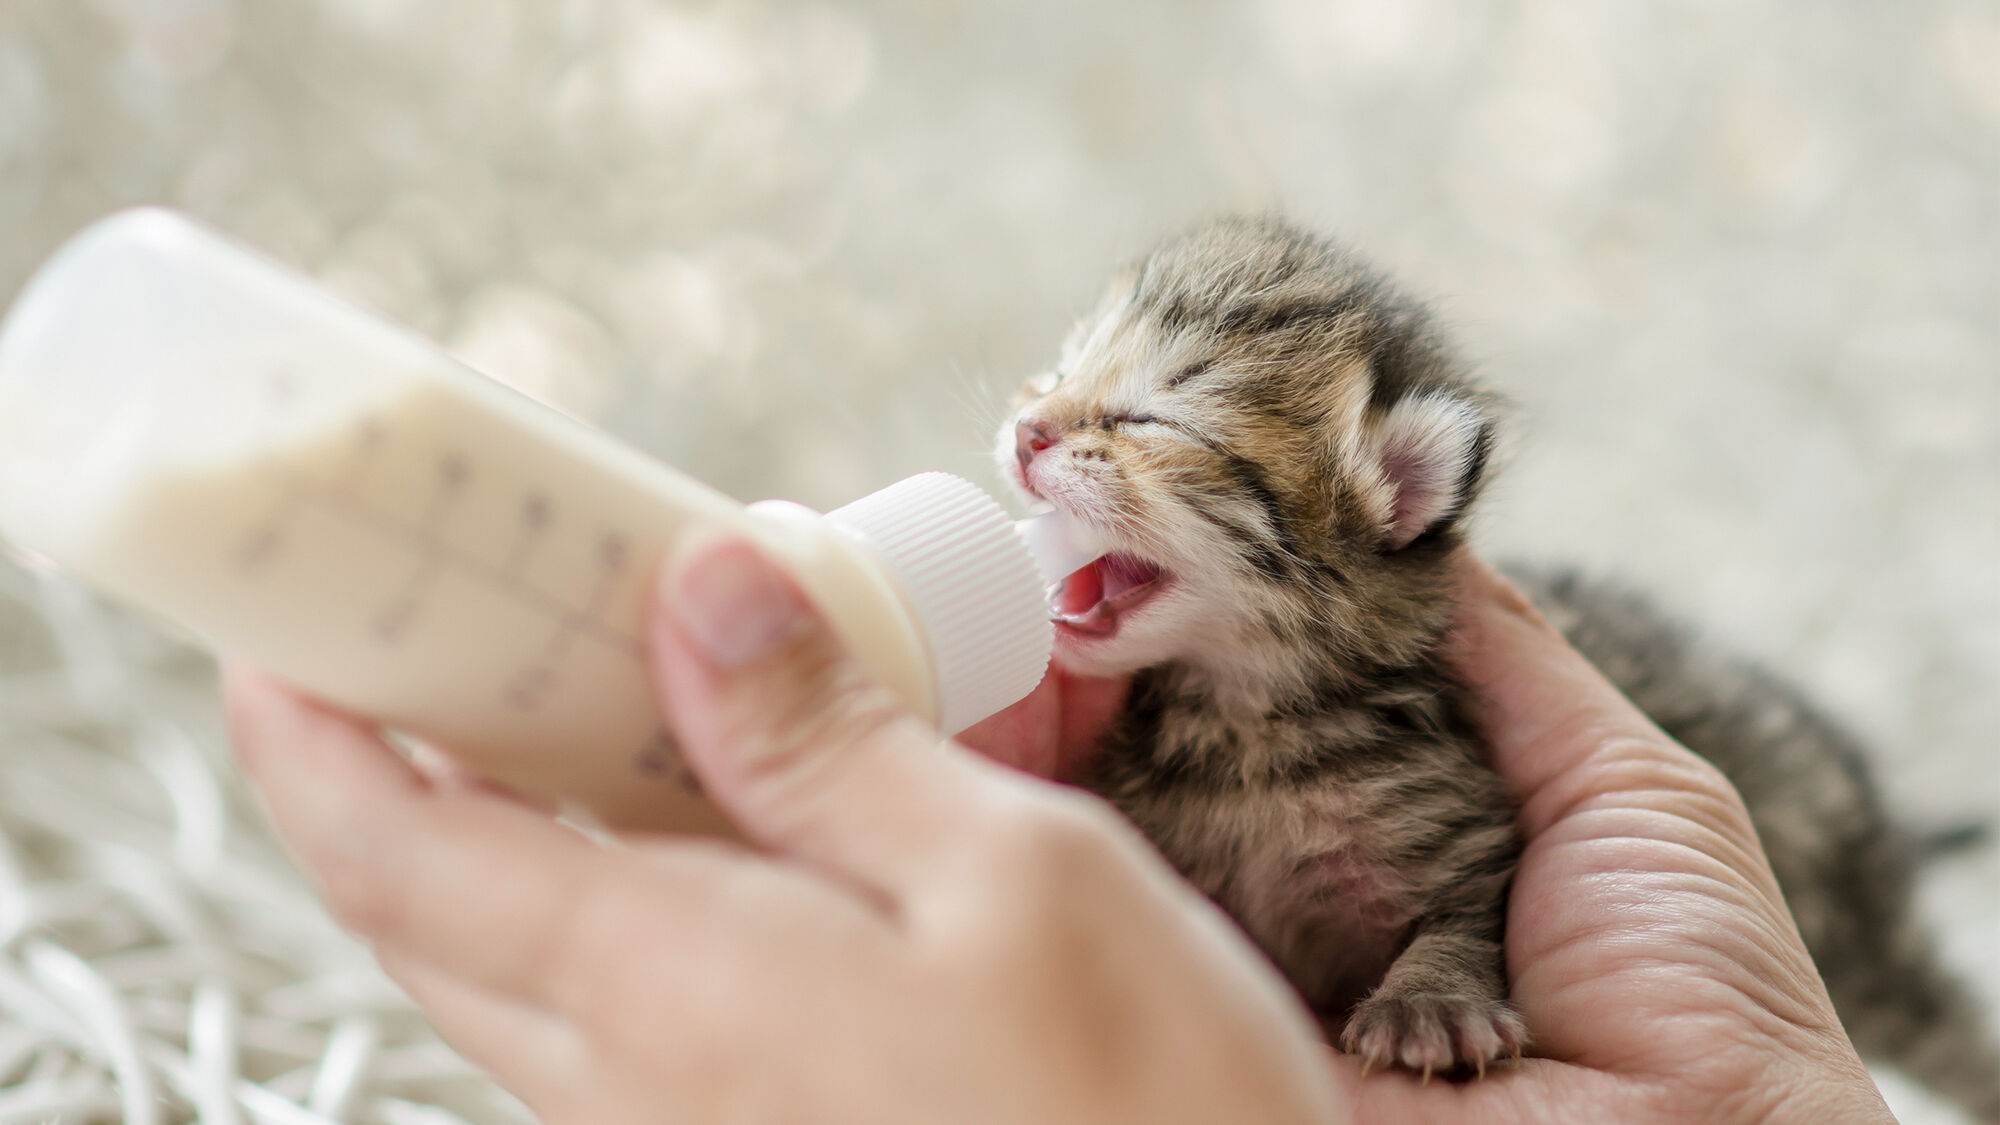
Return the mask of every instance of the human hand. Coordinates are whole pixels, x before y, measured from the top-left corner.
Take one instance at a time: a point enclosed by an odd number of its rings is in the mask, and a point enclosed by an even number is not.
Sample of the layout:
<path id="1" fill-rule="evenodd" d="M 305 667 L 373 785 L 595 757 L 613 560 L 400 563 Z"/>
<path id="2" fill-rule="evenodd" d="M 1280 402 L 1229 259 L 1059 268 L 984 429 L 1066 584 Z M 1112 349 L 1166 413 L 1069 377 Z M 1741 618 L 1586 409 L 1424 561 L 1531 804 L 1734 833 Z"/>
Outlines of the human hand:
<path id="1" fill-rule="evenodd" d="M 1027 697 L 957 735 L 955 741 L 996 761 L 1045 779 L 1074 780 L 1122 708 L 1133 677 L 1096 678 L 1074 675 L 1052 664 L 1041 683 Z"/>
<path id="2" fill-rule="evenodd" d="M 1563 641 L 1502 577 L 1469 559 L 1452 653 L 1461 671 L 1484 696 L 1483 733 L 1521 805 L 1520 822 L 1528 842 L 1512 891 L 1505 941 L 1513 997 L 1529 1026 L 1537 1058 L 1465 1085 L 1423 1084 L 1403 1073 L 1378 1074 L 1350 1087 L 1356 1120 L 1554 1123 L 1894 1122 L 1843 1030 L 1785 906 L 1740 797 L 1716 769 L 1670 740 Z M 1351 1081 L 1359 1064 L 1343 1056 L 1334 1066 Z"/>
<path id="3" fill-rule="evenodd" d="M 743 543 L 697 549 L 663 596 L 651 632 L 658 684 L 689 764 L 763 854 L 711 841 L 630 836 L 603 848 L 505 795 L 414 771 L 364 724 L 302 700 L 257 674 L 233 671 L 227 689 L 237 746 L 278 827 L 344 922 L 364 937 L 447 1038 L 552 1122 L 702 1121 L 1311 1122 L 1342 1121 L 1310 1019 L 1264 960 L 1104 805 L 989 762 L 946 742 L 864 679 L 788 582 Z M 1037 726 L 1062 747 L 1057 699 Z"/>

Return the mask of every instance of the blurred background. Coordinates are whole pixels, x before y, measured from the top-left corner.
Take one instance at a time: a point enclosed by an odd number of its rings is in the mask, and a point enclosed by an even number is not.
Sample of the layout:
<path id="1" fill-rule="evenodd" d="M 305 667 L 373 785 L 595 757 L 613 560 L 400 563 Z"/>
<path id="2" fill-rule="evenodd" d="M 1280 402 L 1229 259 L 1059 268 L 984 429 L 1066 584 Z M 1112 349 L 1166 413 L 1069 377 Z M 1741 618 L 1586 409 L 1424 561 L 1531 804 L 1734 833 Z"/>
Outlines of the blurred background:
<path id="1" fill-rule="evenodd" d="M 1728 644 L 1783 668 L 1869 739 L 1896 805 L 1931 822 L 2000 814 L 2000 9 L 1985 0 L 1721 0 L 1603 5 L 1537 0 L 1356 0 L 673 3 L 617 0 L 6 0 L 0 22 L 0 300 L 65 236 L 108 209 L 148 201 L 180 206 L 439 340 L 478 366 L 748 498 L 775 494 L 829 507 L 910 472 L 940 467 L 994 482 L 985 451 L 1009 390 L 1042 366 L 1111 270 L 1161 236 L 1219 210 L 1276 208 L 1341 236 L 1437 305 L 1467 354 L 1518 408 L 1503 474 L 1476 526 L 1493 553 L 1577 560 L 1646 588 Z M 281 1096 L 357 1122 L 508 1121 L 516 1114 L 441 1050 L 299 894 L 222 764 L 204 660 L 48 575 L 0 563 L 0 870 L 0 984 L 1 1007 L 0 1104 L 114 1115 L 136 1081 L 179 1106 Z M 1939 866 L 1922 891 L 1950 952 L 2000 1013 L 2000 849 L 1989 846 Z M 140 1061 L 113 1065 L 86 995 L 118 996 Z M 1884 1075 L 1905 1122 L 1953 1120 Z"/>

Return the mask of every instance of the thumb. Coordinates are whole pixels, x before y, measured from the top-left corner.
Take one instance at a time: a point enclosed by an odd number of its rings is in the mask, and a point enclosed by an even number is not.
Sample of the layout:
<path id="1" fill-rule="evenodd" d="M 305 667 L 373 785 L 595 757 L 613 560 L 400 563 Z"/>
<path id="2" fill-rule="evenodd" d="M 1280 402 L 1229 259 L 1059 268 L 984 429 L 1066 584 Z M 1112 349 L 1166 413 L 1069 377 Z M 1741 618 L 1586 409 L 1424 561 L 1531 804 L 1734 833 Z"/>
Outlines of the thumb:
<path id="1" fill-rule="evenodd" d="M 990 787 L 981 773 L 997 774 L 906 709 L 900 698 L 871 679 L 788 576 L 743 538 L 717 536 L 688 547 L 663 575 L 650 625 L 656 686 L 683 753 L 713 800 L 759 845 L 826 868 L 892 898 L 922 877 L 966 830 L 966 817 L 982 803 Z"/>

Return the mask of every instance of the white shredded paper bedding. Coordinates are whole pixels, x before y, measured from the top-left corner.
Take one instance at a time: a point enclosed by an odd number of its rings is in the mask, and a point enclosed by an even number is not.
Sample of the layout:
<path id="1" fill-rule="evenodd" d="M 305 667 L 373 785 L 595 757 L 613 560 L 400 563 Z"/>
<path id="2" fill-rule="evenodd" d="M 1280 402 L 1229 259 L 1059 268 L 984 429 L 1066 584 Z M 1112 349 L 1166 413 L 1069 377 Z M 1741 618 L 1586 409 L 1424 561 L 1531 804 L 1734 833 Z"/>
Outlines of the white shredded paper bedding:
<path id="1" fill-rule="evenodd" d="M 530 1121 L 526 1111 L 437 1039 L 359 945 L 334 927 L 269 838 L 235 773 L 220 759 L 209 662 L 49 573 L 0 568 L 0 764 L 0 1075 L 0 1124 L 123 1122 L 134 1125 L 200 1121 L 206 1125 L 444 1125 Z"/>

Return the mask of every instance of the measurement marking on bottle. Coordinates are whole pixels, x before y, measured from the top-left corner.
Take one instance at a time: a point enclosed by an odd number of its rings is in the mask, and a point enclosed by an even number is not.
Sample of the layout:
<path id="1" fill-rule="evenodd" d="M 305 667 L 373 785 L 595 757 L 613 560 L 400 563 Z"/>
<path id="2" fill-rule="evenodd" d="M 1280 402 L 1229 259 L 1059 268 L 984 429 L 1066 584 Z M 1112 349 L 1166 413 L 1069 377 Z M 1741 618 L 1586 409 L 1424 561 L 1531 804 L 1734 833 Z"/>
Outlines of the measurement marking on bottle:
<path id="1" fill-rule="evenodd" d="M 522 500 L 519 511 L 519 528 L 515 542 L 501 570 L 519 579 L 525 571 L 534 551 L 546 534 L 550 521 L 550 507 L 548 498 L 540 494 L 531 494 Z"/>
<path id="2" fill-rule="evenodd" d="M 238 545 L 233 554 L 237 569 L 246 574 L 254 574 L 267 565 L 284 541 L 283 514 L 295 506 L 290 488 L 281 486 L 280 498 L 266 517 L 253 524 L 249 532 Z"/>
<path id="3" fill-rule="evenodd" d="M 447 571 L 480 583 L 551 622 L 551 638 L 562 635 L 565 647 L 578 641 L 592 643 L 642 665 L 645 651 L 638 635 L 602 620 L 606 600 L 616 587 L 605 575 L 614 559 L 622 568 L 630 549 L 621 538 L 615 550 L 600 543 L 600 576 L 580 608 L 528 584 L 524 572 L 529 555 L 518 545 L 507 559 L 497 562 L 437 539 L 435 524 L 416 527 L 378 512 L 345 490 L 288 474 L 277 481 L 279 496 L 266 516 L 255 522 L 236 552 L 239 565 L 252 573 L 262 568 L 283 544 L 288 523 L 307 505 L 410 549 L 420 557 L 419 567 L 430 576 L 422 586 L 406 581 L 403 598 L 384 608 L 375 623 L 390 623 L 392 635 L 408 624 L 397 622 L 397 610 L 412 593 L 421 599 L 439 575 Z M 523 499 L 522 521 L 537 542 L 558 522 L 548 499 L 537 494 Z M 461 485 L 470 485 L 470 472 L 463 464 L 458 472 L 439 467 L 440 482 L 458 475 Z"/>
<path id="4" fill-rule="evenodd" d="M 441 567 L 483 583 L 529 609 L 560 623 L 575 618 L 573 627 L 576 635 L 615 651 L 638 663 L 644 660 L 643 644 L 637 636 L 602 621 L 580 617 L 578 609 L 524 582 L 498 564 L 470 552 L 432 539 L 426 530 L 416 529 L 385 517 L 343 495 L 301 483 L 295 486 L 297 498 L 315 503 L 324 510 L 376 533 L 416 548 L 421 547 L 435 551 Z"/>
<path id="5" fill-rule="evenodd" d="M 699 780 L 686 765 L 671 735 L 664 731 L 657 731 L 635 756 L 634 763 L 639 772 L 650 777 L 670 779 L 691 795 L 699 796 L 703 793 Z"/>
<path id="6" fill-rule="evenodd" d="M 436 536 L 467 487 L 471 472 L 462 454 L 450 450 L 439 459 L 432 493 L 420 522 L 423 533 L 415 537 L 416 560 L 401 589 L 392 596 L 374 618 L 372 629 L 377 639 L 390 645 L 399 642 L 417 618 L 443 568 L 442 543 Z"/>
<path id="7" fill-rule="evenodd" d="M 537 493 L 523 498 L 519 510 L 519 531 L 502 570 L 514 582 L 524 581 L 525 572 L 534 552 L 546 535 L 550 521 L 550 506 L 547 497 Z M 523 669 L 509 679 L 502 689 L 502 698 L 509 705 L 519 710 L 529 711 L 537 709 L 556 683 L 556 667 L 562 651 L 552 645 L 546 648 L 539 661 Z M 557 637 L 566 636 L 567 632 L 559 625 Z"/>
<path id="8" fill-rule="evenodd" d="M 254 576 L 265 568 L 285 544 L 292 514 L 299 508 L 298 495 L 293 481 L 288 479 L 278 482 L 276 498 L 260 519 L 254 520 L 232 554 L 236 568 L 247 576 Z"/>
<path id="9" fill-rule="evenodd" d="M 371 416 L 363 418 L 355 425 L 348 459 L 340 474 L 340 487 L 351 494 L 359 496 L 368 469 L 380 455 L 385 439 L 385 430 L 380 420 Z"/>
<path id="10" fill-rule="evenodd" d="M 556 685 L 555 669 L 550 664 L 542 663 L 529 666 L 508 679 L 501 692 L 503 701 L 518 710 L 529 711 L 538 709 L 545 697 Z"/>
<path id="11" fill-rule="evenodd" d="M 292 477 L 280 478 L 278 496 L 262 518 L 252 522 L 250 529 L 234 553 L 237 569 L 246 574 L 254 574 L 264 568 L 284 544 L 291 514 L 299 507 Z M 274 416 L 289 409 L 300 395 L 300 383 L 296 372 L 289 367 L 280 366 L 264 373 L 265 408 Z"/>
<path id="12" fill-rule="evenodd" d="M 418 607 L 414 596 L 406 594 L 397 597 L 376 614 L 372 621 L 371 630 L 376 638 L 384 644 L 393 644 L 400 640 L 416 616 Z"/>
<path id="13" fill-rule="evenodd" d="M 630 548 L 622 536 L 607 532 L 600 540 L 598 546 L 599 572 L 582 610 L 559 617 L 538 661 L 513 677 L 503 690 L 503 697 L 510 705 L 523 710 L 535 710 L 557 682 L 557 669 L 583 628 L 600 619 L 610 597 L 622 575 Z"/>
<path id="14" fill-rule="evenodd" d="M 272 505 L 251 524 L 233 552 L 238 571 L 251 578 L 263 573 L 286 547 L 296 522 L 308 505 L 408 549 L 412 562 L 400 585 L 368 619 L 365 628 L 380 645 L 397 646 L 417 625 L 447 572 L 481 583 L 519 606 L 548 620 L 550 628 L 539 655 L 500 685 L 499 696 L 504 704 L 523 711 L 538 710 L 561 684 L 561 669 L 577 642 L 595 644 L 634 664 L 644 664 L 643 645 L 637 636 L 606 621 L 604 615 L 630 563 L 630 544 L 622 535 L 604 531 L 596 543 L 596 572 L 580 606 L 536 588 L 528 579 L 530 565 L 549 540 L 559 518 L 549 495 L 534 489 L 519 498 L 513 542 L 497 561 L 449 544 L 440 531 L 476 482 L 471 462 L 462 451 L 446 449 L 434 461 L 430 496 L 414 525 L 385 514 L 367 503 L 367 475 L 382 457 L 390 435 L 381 417 L 367 414 L 354 423 L 348 451 L 328 482 L 299 473 L 279 473 Z M 307 388 L 292 369 L 280 367 L 265 373 L 266 407 L 274 416 L 294 412 Z M 649 747 L 640 756 L 669 772 L 680 768 L 670 740 Z"/>

